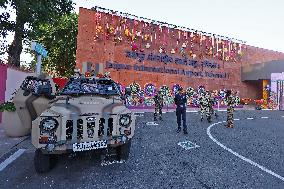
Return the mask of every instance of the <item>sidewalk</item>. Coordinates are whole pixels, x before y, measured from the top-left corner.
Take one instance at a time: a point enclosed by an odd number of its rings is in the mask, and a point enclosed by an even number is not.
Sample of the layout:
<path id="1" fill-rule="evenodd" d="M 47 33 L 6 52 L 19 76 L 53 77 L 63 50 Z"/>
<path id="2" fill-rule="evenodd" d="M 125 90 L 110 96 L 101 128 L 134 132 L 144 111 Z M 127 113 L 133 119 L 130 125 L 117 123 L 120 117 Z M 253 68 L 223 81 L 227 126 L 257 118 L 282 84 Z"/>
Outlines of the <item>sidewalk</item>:
<path id="1" fill-rule="evenodd" d="M 30 136 L 18 137 L 15 138 L 9 137 L 5 134 L 5 132 L 1 123 L 0 124 L 0 158 L 4 156 L 5 154 L 9 153 L 10 150 L 12 150 L 12 148 L 16 146 L 23 141 L 29 137 Z"/>

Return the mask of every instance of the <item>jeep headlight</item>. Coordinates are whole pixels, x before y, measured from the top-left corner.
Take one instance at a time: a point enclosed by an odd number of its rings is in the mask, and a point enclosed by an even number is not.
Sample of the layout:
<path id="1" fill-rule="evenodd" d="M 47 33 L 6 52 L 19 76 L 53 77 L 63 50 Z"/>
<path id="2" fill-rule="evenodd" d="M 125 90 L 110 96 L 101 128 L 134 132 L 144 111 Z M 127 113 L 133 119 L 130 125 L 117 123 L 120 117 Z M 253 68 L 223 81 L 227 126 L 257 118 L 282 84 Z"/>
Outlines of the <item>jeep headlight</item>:
<path id="1" fill-rule="evenodd" d="M 56 119 L 50 117 L 43 119 L 40 123 L 40 128 L 45 131 L 54 131 L 58 126 L 58 121 Z"/>
<path id="2" fill-rule="evenodd" d="M 121 115 L 121 116 L 119 120 L 119 122 L 120 126 L 127 127 L 130 125 L 131 121 L 131 116 L 128 114 L 125 114 Z"/>

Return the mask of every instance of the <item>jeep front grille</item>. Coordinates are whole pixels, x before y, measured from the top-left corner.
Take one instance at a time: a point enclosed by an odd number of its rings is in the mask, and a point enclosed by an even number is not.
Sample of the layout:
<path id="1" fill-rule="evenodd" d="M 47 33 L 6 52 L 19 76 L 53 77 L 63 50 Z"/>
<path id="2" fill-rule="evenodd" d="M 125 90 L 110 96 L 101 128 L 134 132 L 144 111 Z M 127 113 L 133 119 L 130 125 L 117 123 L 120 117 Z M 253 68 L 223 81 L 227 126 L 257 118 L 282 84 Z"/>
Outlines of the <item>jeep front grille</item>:
<path id="1" fill-rule="evenodd" d="M 108 121 L 107 135 L 107 136 L 111 136 L 113 131 L 113 118 L 109 118 Z"/>
<path id="2" fill-rule="evenodd" d="M 97 132 L 97 136 L 100 137 L 106 136 L 104 135 L 111 136 L 113 131 L 114 124 L 114 120 L 113 118 L 109 118 L 107 121 L 107 124 L 105 118 L 100 118 L 98 121 L 98 126 L 97 126 L 95 121 L 87 121 L 82 119 L 78 119 L 77 122 L 77 139 L 83 139 L 83 131 L 86 130 L 87 136 L 88 138 L 92 138 L 96 135 L 95 133 Z M 73 120 L 67 120 L 66 123 L 66 140 L 72 140 L 73 129 L 74 125 Z M 107 132 L 105 133 L 105 127 L 107 127 L 106 129 Z M 86 124 L 83 123 L 86 122 Z"/>
<path id="3" fill-rule="evenodd" d="M 66 123 L 66 140 L 71 140 L 72 139 L 73 127 L 73 120 L 67 120 Z"/>
<path id="4" fill-rule="evenodd" d="M 82 119 L 78 119 L 77 122 L 77 139 L 83 139 L 83 120 Z"/>

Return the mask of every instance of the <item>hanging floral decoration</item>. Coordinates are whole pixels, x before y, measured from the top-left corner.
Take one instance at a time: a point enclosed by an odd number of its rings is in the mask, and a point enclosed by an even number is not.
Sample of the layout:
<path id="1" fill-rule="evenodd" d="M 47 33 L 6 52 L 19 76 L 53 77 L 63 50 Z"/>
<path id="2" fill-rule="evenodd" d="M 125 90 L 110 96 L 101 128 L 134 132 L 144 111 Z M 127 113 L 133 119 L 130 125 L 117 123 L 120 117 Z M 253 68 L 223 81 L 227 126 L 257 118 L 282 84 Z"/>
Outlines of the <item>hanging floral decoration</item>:
<path id="1" fill-rule="evenodd" d="M 149 97 L 145 97 L 144 104 L 147 106 L 153 106 L 155 103 L 153 98 Z"/>
<path id="2" fill-rule="evenodd" d="M 141 91 L 138 91 L 137 96 L 140 98 L 144 99 L 145 97 L 145 92 L 143 90 L 139 90 Z"/>
<path id="3" fill-rule="evenodd" d="M 161 94 L 164 96 L 170 96 L 171 94 L 170 88 L 168 86 L 164 85 L 160 87 Z"/>
<path id="4" fill-rule="evenodd" d="M 219 92 L 219 96 L 222 100 L 223 99 L 226 97 L 226 90 L 224 89 L 220 89 Z"/>
<path id="5" fill-rule="evenodd" d="M 94 39 L 98 41 L 97 39 L 104 39 L 100 36 L 105 36 L 105 39 L 111 39 L 117 44 L 126 40 L 125 42 L 134 41 L 136 42 L 138 47 L 143 51 L 142 46 L 148 49 L 152 46 L 160 53 L 170 52 L 172 54 L 178 53 L 183 57 L 188 56 L 193 59 L 199 58 L 202 59 L 206 57 L 227 62 L 236 62 L 241 61 L 246 49 L 245 42 L 243 41 L 218 35 L 195 30 L 190 28 L 187 28 L 144 18 L 99 7 L 94 7 L 95 15 L 96 33 Z"/>
<path id="6" fill-rule="evenodd" d="M 131 90 L 132 95 L 133 94 L 137 94 L 141 89 L 140 85 L 138 83 L 134 82 L 129 85 L 129 86 Z"/>
<path id="7" fill-rule="evenodd" d="M 203 86 L 199 86 L 198 89 L 198 94 L 204 93 L 205 91 L 205 87 Z"/>
<path id="8" fill-rule="evenodd" d="M 164 105 L 169 105 L 174 104 L 174 97 L 172 96 L 163 96 L 163 99 Z"/>
<path id="9" fill-rule="evenodd" d="M 181 89 L 181 85 L 179 84 L 174 84 L 172 88 L 172 91 L 173 95 L 177 94 L 177 93 L 179 89 L 180 87 Z"/>
<path id="10" fill-rule="evenodd" d="M 240 105 L 241 100 L 240 97 L 236 96 L 235 99 L 235 104 L 236 106 Z"/>
<path id="11" fill-rule="evenodd" d="M 218 90 L 213 90 L 212 92 L 212 96 L 216 98 L 217 98 L 219 94 Z"/>
<path id="12" fill-rule="evenodd" d="M 155 95 L 156 91 L 156 89 L 155 85 L 151 84 L 153 83 L 148 83 L 146 84 L 145 85 L 144 90 L 146 95 L 151 97 Z"/>
<path id="13" fill-rule="evenodd" d="M 195 91 L 192 87 L 188 87 L 186 90 L 186 93 L 189 98 L 193 97 L 196 92 Z"/>

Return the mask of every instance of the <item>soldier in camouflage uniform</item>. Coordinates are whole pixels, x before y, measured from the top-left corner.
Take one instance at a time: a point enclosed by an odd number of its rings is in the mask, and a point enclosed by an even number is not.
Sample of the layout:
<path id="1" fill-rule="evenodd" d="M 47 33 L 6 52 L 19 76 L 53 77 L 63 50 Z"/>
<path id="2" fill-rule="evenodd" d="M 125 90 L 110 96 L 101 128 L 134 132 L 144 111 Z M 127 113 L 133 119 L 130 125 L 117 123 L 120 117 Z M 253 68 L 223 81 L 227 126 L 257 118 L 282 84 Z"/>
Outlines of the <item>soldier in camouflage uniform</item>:
<path id="1" fill-rule="evenodd" d="M 232 94 L 231 90 L 227 90 L 226 95 L 227 111 L 227 123 L 226 127 L 229 128 L 233 128 L 233 115 L 235 103 L 235 99 L 233 95 Z"/>
<path id="2" fill-rule="evenodd" d="M 161 121 L 162 119 L 162 114 L 163 102 L 163 98 L 162 93 L 160 90 L 154 97 L 155 106 L 154 121 L 157 121 L 157 118 L 158 116 Z"/>
<path id="3" fill-rule="evenodd" d="M 201 121 L 203 121 L 203 119 L 204 113 L 205 113 L 207 120 L 210 124 L 211 120 L 210 103 L 210 93 L 208 92 L 202 92 L 201 91 L 199 100 L 200 104 L 200 109 L 201 117 Z"/>
<path id="4" fill-rule="evenodd" d="M 212 93 L 211 92 L 210 97 L 209 105 L 211 116 L 212 118 L 212 115 L 215 115 L 216 118 L 218 118 L 218 114 L 217 113 L 214 109 L 213 106 L 215 105 L 215 101 L 216 101 Z"/>

